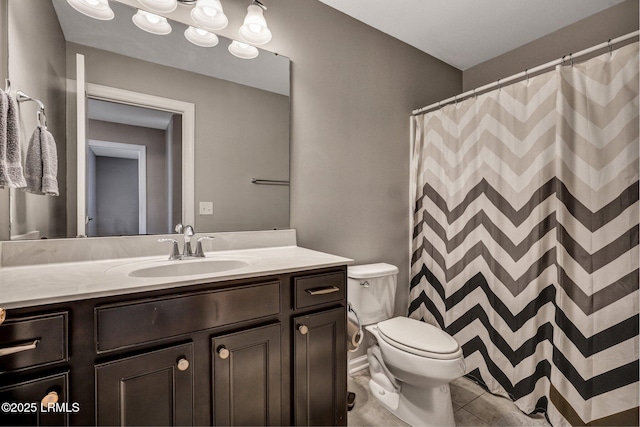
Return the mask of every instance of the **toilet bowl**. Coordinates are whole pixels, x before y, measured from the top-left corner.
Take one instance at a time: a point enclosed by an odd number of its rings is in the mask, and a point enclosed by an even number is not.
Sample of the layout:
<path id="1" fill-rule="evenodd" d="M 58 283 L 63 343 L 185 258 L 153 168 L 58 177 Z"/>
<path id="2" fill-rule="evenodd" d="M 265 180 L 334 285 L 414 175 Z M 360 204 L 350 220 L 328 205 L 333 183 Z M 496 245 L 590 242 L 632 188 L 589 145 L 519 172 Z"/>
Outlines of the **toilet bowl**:
<path id="1" fill-rule="evenodd" d="M 413 426 L 455 426 L 449 386 L 449 382 L 465 374 L 464 354 L 455 339 L 436 326 L 407 317 L 392 317 L 396 283 L 397 267 L 387 264 L 372 264 L 348 267 L 348 300 L 356 311 L 361 310 L 366 321 L 362 321 L 368 334 L 373 338 L 367 353 L 371 378 L 369 385 L 371 392 L 386 408 L 400 419 Z"/>

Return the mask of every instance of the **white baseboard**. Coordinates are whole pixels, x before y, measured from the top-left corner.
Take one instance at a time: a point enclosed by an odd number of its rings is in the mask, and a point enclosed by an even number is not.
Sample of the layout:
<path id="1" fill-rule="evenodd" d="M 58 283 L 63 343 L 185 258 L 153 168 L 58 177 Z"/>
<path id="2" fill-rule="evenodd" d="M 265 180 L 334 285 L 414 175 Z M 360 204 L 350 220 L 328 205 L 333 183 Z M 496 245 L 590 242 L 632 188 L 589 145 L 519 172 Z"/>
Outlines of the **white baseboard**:
<path id="1" fill-rule="evenodd" d="M 349 374 L 354 374 L 358 372 L 368 368 L 369 364 L 368 363 L 367 357 L 368 356 L 365 355 L 358 357 L 349 360 L 348 364 L 348 368 Z"/>

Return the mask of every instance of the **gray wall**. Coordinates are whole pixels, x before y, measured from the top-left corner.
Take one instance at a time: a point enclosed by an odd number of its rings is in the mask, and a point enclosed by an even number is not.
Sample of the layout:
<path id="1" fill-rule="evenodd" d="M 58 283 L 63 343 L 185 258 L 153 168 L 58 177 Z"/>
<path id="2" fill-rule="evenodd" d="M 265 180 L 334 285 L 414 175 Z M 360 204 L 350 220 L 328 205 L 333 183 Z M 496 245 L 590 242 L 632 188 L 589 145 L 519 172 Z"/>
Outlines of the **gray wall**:
<path id="1" fill-rule="evenodd" d="M 167 225 L 168 211 L 167 175 L 168 177 L 166 131 L 162 130 L 94 120 L 89 120 L 87 135 L 89 139 L 103 141 L 142 145 L 146 146 L 147 188 L 147 234 L 163 234 L 172 232 L 174 228 Z M 137 171 L 133 181 L 137 190 L 138 179 Z M 106 230 L 98 231 L 103 235 L 109 235 Z M 177 199 L 177 205 L 181 208 L 181 199 Z M 136 225 L 136 233 L 127 234 L 138 234 Z M 135 205 L 137 210 L 137 202 L 137 198 Z M 123 234 L 121 231 L 115 234 Z"/>
<path id="2" fill-rule="evenodd" d="M 398 266 L 400 270 L 396 313 L 406 315 L 408 303 L 409 257 L 409 117 L 412 110 L 460 92 L 462 72 L 333 9 L 316 0 L 281 0 L 270 3 L 266 16 L 275 39 L 266 47 L 292 59 L 291 192 L 291 226 L 297 229 L 298 245 L 352 258 L 358 263 L 387 262 Z"/>
<path id="3" fill-rule="evenodd" d="M 45 105 L 49 130 L 57 141 L 58 161 L 58 185 L 61 190 L 59 197 L 35 195 L 20 190 L 14 191 L 12 235 L 23 234 L 37 229 L 42 236 L 57 237 L 66 236 L 65 217 L 66 156 L 64 143 L 66 130 L 65 116 L 66 64 L 64 51 L 65 41 L 52 6 L 47 2 L 21 1 L 11 1 L 8 8 L 9 66 L 9 75 L 12 85 L 12 91 L 21 90 L 35 98 L 40 99 Z M 20 127 L 23 150 L 22 155 L 24 160 L 29 140 L 37 124 L 36 117 L 37 106 L 34 102 L 20 103 Z M 49 35 L 45 38 L 41 37 L 42 32 Z M 56 221 L 49 220 L 56 217 Z"/>
<path id="4" fill-rule="evenodd" d="M 94 218 L 96 231 L 96 236 L 133 235 L 139 234 L 138 175 L 138 160 L 97 156 L 96 161 L 96 217 Z"/>
<path id="5" fill-rule="evenodd" d="M 468 69 L 463 72 L 463 90 L 467 91 L 557 59 L 569 54 L 597 45 L 606 41 L 638 30 L 638 19 L 639 13 L 638 0 L 628 0 L 624 2 L 582 20 L 509 52 Z"/>
<path id="6" fill-rule="evenodd" d="M 0 83 L 2 86 L 2 90 L 4 90 L 4 82 L 8 75 L 8 27 L 7 10 L 8 0 L 0 0 Z M 0 240 L 9 240 L 9 189 L 0 189 Z"/>

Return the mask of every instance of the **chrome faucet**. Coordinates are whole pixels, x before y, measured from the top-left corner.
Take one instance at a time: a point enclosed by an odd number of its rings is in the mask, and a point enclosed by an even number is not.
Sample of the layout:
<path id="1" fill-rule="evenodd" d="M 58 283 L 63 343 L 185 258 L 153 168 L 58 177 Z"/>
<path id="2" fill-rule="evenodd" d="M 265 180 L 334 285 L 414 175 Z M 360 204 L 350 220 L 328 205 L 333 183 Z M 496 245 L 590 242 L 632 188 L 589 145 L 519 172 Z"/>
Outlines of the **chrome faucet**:
<path id="1" fill-rule="evenodd" d="M 193 229 L 191 225 L 185 225 L 182 229 L 184 236 L 184 240 L 183 257 L 189 257 L 193 256 L 193 254 L 191 246 L 191 237 L 195 234 Z"/>
<path id="2" fill-rule="evenodd" d="M 157 240 L 160 242 L 164 242 L 168 241 L 173 243 L 172 247 L 172 251 L 169 257 L 169 260 L 177 260 L 195 257 L 205 257 L 205 255 L 202 246 L 202 241 L 206 239 L 212 239 L 215 237 L 209 236 L 202 236 L 197 239 L 196 250 L 194 254 L 191 245 L 191 237 L 195 235 L 194 228 L 190 225 L 184 225 L 179 223 L 175 227 L 175 231 L 178 233 L 183 233 L 184 237 L 184 246 L 182 255 L 179 251 L 177 239 L 171 238 L 161 238 Z"/>

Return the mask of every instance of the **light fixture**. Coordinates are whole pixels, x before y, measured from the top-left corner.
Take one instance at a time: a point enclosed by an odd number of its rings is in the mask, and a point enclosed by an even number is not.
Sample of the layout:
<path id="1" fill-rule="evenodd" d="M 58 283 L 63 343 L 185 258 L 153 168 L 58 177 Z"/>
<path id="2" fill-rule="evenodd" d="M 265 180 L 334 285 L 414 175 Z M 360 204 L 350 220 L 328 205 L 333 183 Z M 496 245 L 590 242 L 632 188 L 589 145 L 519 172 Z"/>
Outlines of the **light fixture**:
<path id="1" fill-rule="evenodd" d="M 92 18 L 102 20 L 110 20 L 114 18 L 114 11 L 109 7 L 108 0 L 67 0 L 68 4 L 81 13 Z"/>
<path id="2" fill-rule="evenodd" d="M 228 49 L 231 54 L 239 58 L 244 59 L 252 59 L 258 56 L 259 52 L 257 48 L 248 44 L 240 42 L 234 40 L 229 46 Z"/>
<path id="3" fill-rule="evenodd" d="M 220 0 L 197 0 L 196 6 L 192 9 L 191 14 L 192 19 L 198 24 L 198 26 L 207 30 L 214 31 L 224 29 L 228 24 L 228 20 L 223 11 Z"/>
<path id="4" fill-rule="evenodd" d="M 270 30 L 268 29 L 266 21 L 263 15 L 263 9 L 266 10 L 266 7 L 256 1 L 255 4 L 248 6 L 247 11 L 248 11 L 243 24 L 239 30 L 240 37 L 247 42 L 256 45 L 260 45 L 268 43 L 272 37 Z"/>
<path id="5" fill-rule="evenodd" d="M 169 13 L 174 11 L 177 7 L 177 0 L 138 0 L 139 3 L 143 5 L 147 9 L 153 12 L 162 13 Z"/>
<path id="6" fill-rule="evenodd" d="M 161 35 L 165 35 L 170 33 L 172 29 L 166 18 L 157 15 L 152 13 L 140 10 L 139 9 L 132 19 L 135 25 L 141 29 L 147 32 L 154 34 Z"/>
<path id="7" fill-rule="evenodd" d="M 211 47 L 216 46 L 219 42 L 217 35 L 205 30 L 190 26 L 184 33 L 187 40 L 194 44 L 198 46 L 205 47 Z"/>

